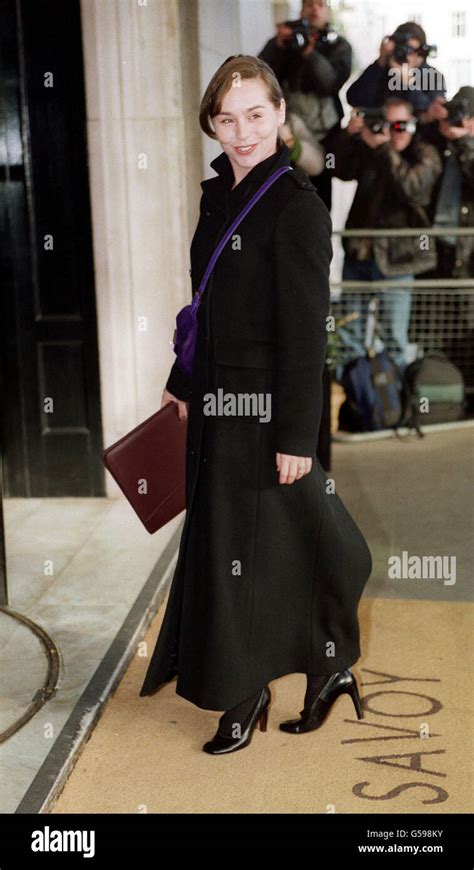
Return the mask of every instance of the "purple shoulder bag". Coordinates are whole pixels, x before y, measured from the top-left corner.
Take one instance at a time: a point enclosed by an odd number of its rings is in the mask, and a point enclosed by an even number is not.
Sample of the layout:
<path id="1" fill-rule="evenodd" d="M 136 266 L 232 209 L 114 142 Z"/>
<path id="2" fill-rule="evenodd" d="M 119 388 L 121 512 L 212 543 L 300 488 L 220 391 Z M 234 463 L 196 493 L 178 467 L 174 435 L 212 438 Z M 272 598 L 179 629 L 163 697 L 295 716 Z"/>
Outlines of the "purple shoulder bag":
<path id="1" fill-rule="evenodd" d="M 210 260 L 198 289 L 194 295 L 192 302 L 181 309 L 176 318 L 176 327 L 173 338 L 174 351 L 177 355 L 177 361 L 184 374 L 191 378 L 193 372 L 197 333 L 197 311 L 204 291 L 213 268 L 222 250 L 236 228 L 254 205 L 273 183 L 286 171 L 292 170 L 293 166 L 283 166 L 274 171 L 253 196 L 232 223 L 218 244 Z"/>

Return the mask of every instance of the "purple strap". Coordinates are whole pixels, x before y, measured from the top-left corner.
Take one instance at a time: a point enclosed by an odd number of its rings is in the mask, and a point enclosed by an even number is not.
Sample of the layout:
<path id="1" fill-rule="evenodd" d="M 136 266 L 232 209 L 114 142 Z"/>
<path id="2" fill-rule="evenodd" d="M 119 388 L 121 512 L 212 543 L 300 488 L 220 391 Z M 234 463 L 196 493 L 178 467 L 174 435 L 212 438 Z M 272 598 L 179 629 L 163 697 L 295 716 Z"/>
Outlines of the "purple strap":
<path id="1" fill-rule="evenodd" d="M 209 262 L 195 297 L 200 297 L 204 291 L 211 272 L 217 259 L 226 243 L 233 233 L 235 229 L 255 204 L 271 185 L 284 173 L 294 168 L 288 165 L 279 168 L 273 172 L 270 176 L 253 196 L 227 230 L 215 250 Z"/>

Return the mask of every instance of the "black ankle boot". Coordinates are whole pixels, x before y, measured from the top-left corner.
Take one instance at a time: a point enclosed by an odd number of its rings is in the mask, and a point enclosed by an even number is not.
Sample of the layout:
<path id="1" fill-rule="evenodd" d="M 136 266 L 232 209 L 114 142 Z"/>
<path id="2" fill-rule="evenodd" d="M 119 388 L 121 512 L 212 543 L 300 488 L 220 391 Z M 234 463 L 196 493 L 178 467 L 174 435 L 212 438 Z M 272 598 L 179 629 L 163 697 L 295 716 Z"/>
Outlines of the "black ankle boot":
<path id="1" fill-rule="evenodd" d="M 267 730 L 268 711 L 271 699 L 271 693 L 269 687 L 265 686 L 257 695 L 237 705 L 222 715 L 219 721 L 219 726 L 214 738 L 203 745 L 203 751 L 212 754 L 225 754 L 246 747 L 251 741 L 255 727 L 258 721 L 261 732 Z"/>
<path id="2" fill-rule="evenodd" d="M 341 694 L 346 693 L 351 696 L 359 720 L 363 717 L 362 707 L 356 680 L 351 671 L 348 669 L 342 672 L 338 672 L 327 677 L 316 697 L 311 697 L 309 681 L 303 710 L 300 713 L 301 718 L 297 720 L 290 720 L 280 723 L 280 730 L 291 733 L 303 733 L 317 729 L 322 725 L 333 703 Z"/>

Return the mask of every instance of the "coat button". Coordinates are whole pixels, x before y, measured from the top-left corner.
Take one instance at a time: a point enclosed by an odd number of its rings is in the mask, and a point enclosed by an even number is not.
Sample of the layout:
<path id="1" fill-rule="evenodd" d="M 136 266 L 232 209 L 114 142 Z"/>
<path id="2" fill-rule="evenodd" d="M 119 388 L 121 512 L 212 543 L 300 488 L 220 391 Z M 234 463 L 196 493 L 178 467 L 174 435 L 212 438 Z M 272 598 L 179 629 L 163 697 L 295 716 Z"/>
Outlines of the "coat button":
<path id="1" fill-rule="evenodd" d="M 469 210 L 470 209 L 466 206 L 464 206 L 461 208 L 461 212 L 464 214 L 467 214 Z"/>

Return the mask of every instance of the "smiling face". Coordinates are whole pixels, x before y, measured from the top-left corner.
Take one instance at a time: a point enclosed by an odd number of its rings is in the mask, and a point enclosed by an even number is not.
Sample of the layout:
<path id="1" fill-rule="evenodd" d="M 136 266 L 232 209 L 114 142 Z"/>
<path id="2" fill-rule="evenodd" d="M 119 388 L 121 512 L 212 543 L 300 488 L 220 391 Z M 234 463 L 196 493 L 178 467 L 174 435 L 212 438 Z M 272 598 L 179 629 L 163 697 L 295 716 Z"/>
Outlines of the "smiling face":
<path id="1" fill-rule="evenodd" d="M 270 100 L 266 86 L 260 78 L 236 80 L 235 84 L 230 88 L 223 98 L 220 113 L 213 117 L 212 121 L 218 141 L 232 163 L 236 184 L 256 165 L 276 151 L 278 128 L 285 121 L 285 100 L 281 100 L 280 108 L 276 108 Z"/>

